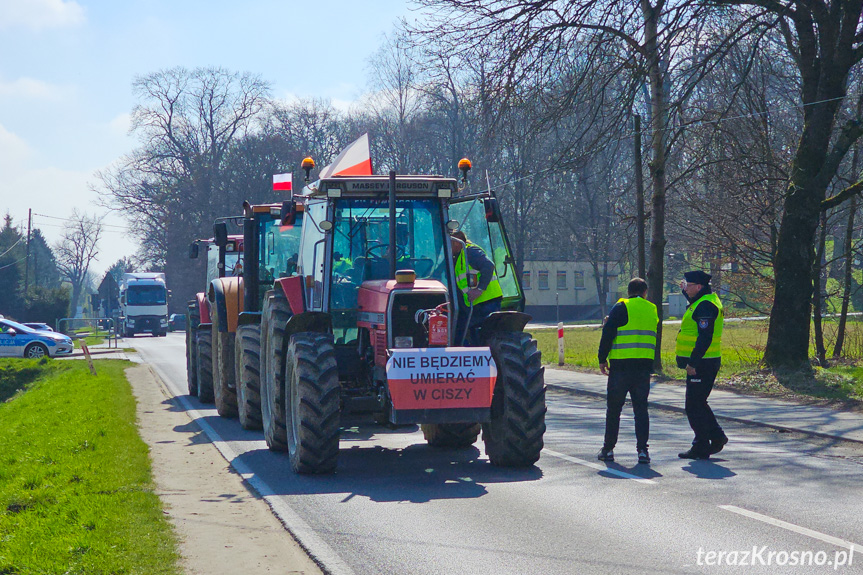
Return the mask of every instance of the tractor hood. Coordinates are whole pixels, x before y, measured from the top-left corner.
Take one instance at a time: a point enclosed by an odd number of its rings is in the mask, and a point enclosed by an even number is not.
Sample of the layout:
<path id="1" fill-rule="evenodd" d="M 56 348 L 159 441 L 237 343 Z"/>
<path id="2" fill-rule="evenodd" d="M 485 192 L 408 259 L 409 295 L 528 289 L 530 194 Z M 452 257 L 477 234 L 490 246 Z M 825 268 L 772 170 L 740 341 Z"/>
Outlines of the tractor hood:
<path id="1" fill-rule="evenodd" d="M 358 295 L 358 309 L 360 313 L 367 312 L 383 313 L 387 310 L 389 297 L 392 292 L 399 292 L 408 291 L 416 293 L 447 293 L 446 287 L 440 281 L 419 279 L 408 283 L 399 283 L 393 279 L 386 280 L 368 280 L 362 283 Z M 384 323 L 382 321 L 369 323 Z"/>

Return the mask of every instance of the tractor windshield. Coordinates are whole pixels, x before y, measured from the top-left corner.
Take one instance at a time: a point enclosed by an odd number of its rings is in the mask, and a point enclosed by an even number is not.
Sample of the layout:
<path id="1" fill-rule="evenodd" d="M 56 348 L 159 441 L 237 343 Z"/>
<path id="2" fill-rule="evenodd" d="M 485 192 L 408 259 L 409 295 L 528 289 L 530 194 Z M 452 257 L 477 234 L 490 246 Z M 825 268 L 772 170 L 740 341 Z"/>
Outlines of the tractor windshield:
<path id="1" fill-rule="evenodd" d="M 350 343 L 356 336 L 356 313 L 358 289 L 365 280 L 390 279 L 389 258 L 389 207 L 387 199 L 340 199 L 335 205 L 332 277 L 330 305 L 337 342 Z M 443 224 L 439 201 L 435 198 L 396 200 L 396 249 L 397 269 L 413 269 L 418 279 L 436 279 L 447 285 L 447 266 L 445 260 Z"/>
<path id="2" fill-rule="evenodd" d="M 279 218 L 272 219 L 262 218 L 259 222 L 259 281 L 262 288 L 261 293 L 265 292 L 266 286 L 272 286 L 275 279 L 296 275 L 303 213 L 298 211 L 295 218 L 294 224 L 282 226 Z"/>

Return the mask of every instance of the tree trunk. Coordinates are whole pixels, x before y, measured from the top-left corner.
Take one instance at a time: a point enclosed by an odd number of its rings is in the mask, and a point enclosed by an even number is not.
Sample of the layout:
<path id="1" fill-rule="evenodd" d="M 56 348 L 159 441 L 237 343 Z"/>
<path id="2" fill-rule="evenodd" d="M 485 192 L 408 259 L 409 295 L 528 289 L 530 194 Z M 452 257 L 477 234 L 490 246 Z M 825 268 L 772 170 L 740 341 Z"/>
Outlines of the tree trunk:
<path id="1" fill-rule="evenodd" d="M 813 261 L 812 268 L 812 275 L 814 279 L 813 300 L 812 299 L 813 313 L 813 325 L 816 349 L 816 357 L 821 367 L 827 367 L 826 355 L 826 351 L 824 342 L 822 320 L 823 293 L 821 275 L 822 277 L 824 254 L 826 246 L 827 224 L 827 216 L 826 211 L 822 211 L 821 218 L 819 240 L 816 255 Z"/>
<path id="2" fill-rule="evenodd" d="M 647 0 L 642 0 L 642 10 L 645 21 L 645 49 L 647 53 L 647 66 L 650 89 L 651 111 L 651 146 L 652 156 L 649 167 L 653 190 L 652 205 L 652 228 L 649 264 L 646 280 L 649 286 L 649 300 L 656 305 L 660 323 L 657 331 L 656 352 L 653 369 L 658 373 L 662 372 L 661 352 L 663 311 L 662 306 L 664 287 L 664 250 L 667 242 L 664 231 L 666 195 L 666 118 L 667 114 L 666 95 L 664 89 L 664 73 L 657 44 L 657 30 L 659 15 Z"/>
<path id="3" fill-rule="evenodd" d="M 849 212 L 844 243 L 844 252 L 845 260 L 842 303 L 838 326 L 837 335 L 832 356 L 835 359 L 841 357 L 844 344 L 846 325 L 851 293 L 853 265 L 854 254 L 853 253 L 853 235 L 855 215 L 857 203 L 857 196 L 852 196 L 849 205 Z M 853 168 L 852 173 L 856 174 L 857 154 L 856 147 L 852 164 Z"/>

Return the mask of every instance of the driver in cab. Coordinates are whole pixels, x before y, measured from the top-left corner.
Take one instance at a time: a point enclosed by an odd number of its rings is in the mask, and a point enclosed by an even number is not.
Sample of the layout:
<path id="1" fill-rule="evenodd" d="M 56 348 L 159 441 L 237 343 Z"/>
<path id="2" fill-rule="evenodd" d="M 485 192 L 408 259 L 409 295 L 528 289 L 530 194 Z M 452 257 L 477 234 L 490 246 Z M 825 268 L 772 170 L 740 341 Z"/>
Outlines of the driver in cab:
<path id="1" fill-rule="evenodd" d="M 502 290 L 495 272 L 495 265 L 480 247 L 470 242 L 463 231 L 458 230 L 451 233 L 451 242 L 457 286 L 463 297 L 457 297 L 459 308 L 459 316 L 456 335 L 457 344 L 463 340 L 465 344 L 474 344 L 475 330 L 489 315 L 501 309 L 502 297 Z M 467 327 L 471 334 L 463 335 L 470 314 L 470 320 Z"/>

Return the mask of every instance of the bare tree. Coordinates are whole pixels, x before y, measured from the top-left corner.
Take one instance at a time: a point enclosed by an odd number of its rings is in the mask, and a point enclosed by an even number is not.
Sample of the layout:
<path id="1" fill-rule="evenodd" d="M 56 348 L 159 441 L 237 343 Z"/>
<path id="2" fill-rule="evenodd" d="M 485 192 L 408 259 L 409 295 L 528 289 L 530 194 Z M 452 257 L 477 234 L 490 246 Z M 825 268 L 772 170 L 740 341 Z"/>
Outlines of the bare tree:
<path id="1" fill-rule="evenodd" d="M 76 315 L 83 288 L 88 280 L 89 269 L 92 262 L 98 259 L 98 244 L 103 231 L 103 216 L 91 216 L 74 210 L 64 232 L 62 239 L 55 244 L 54 251 L 58 268 L 63 278 L 72 285 L 71 310 L 72 315 Z"/>

